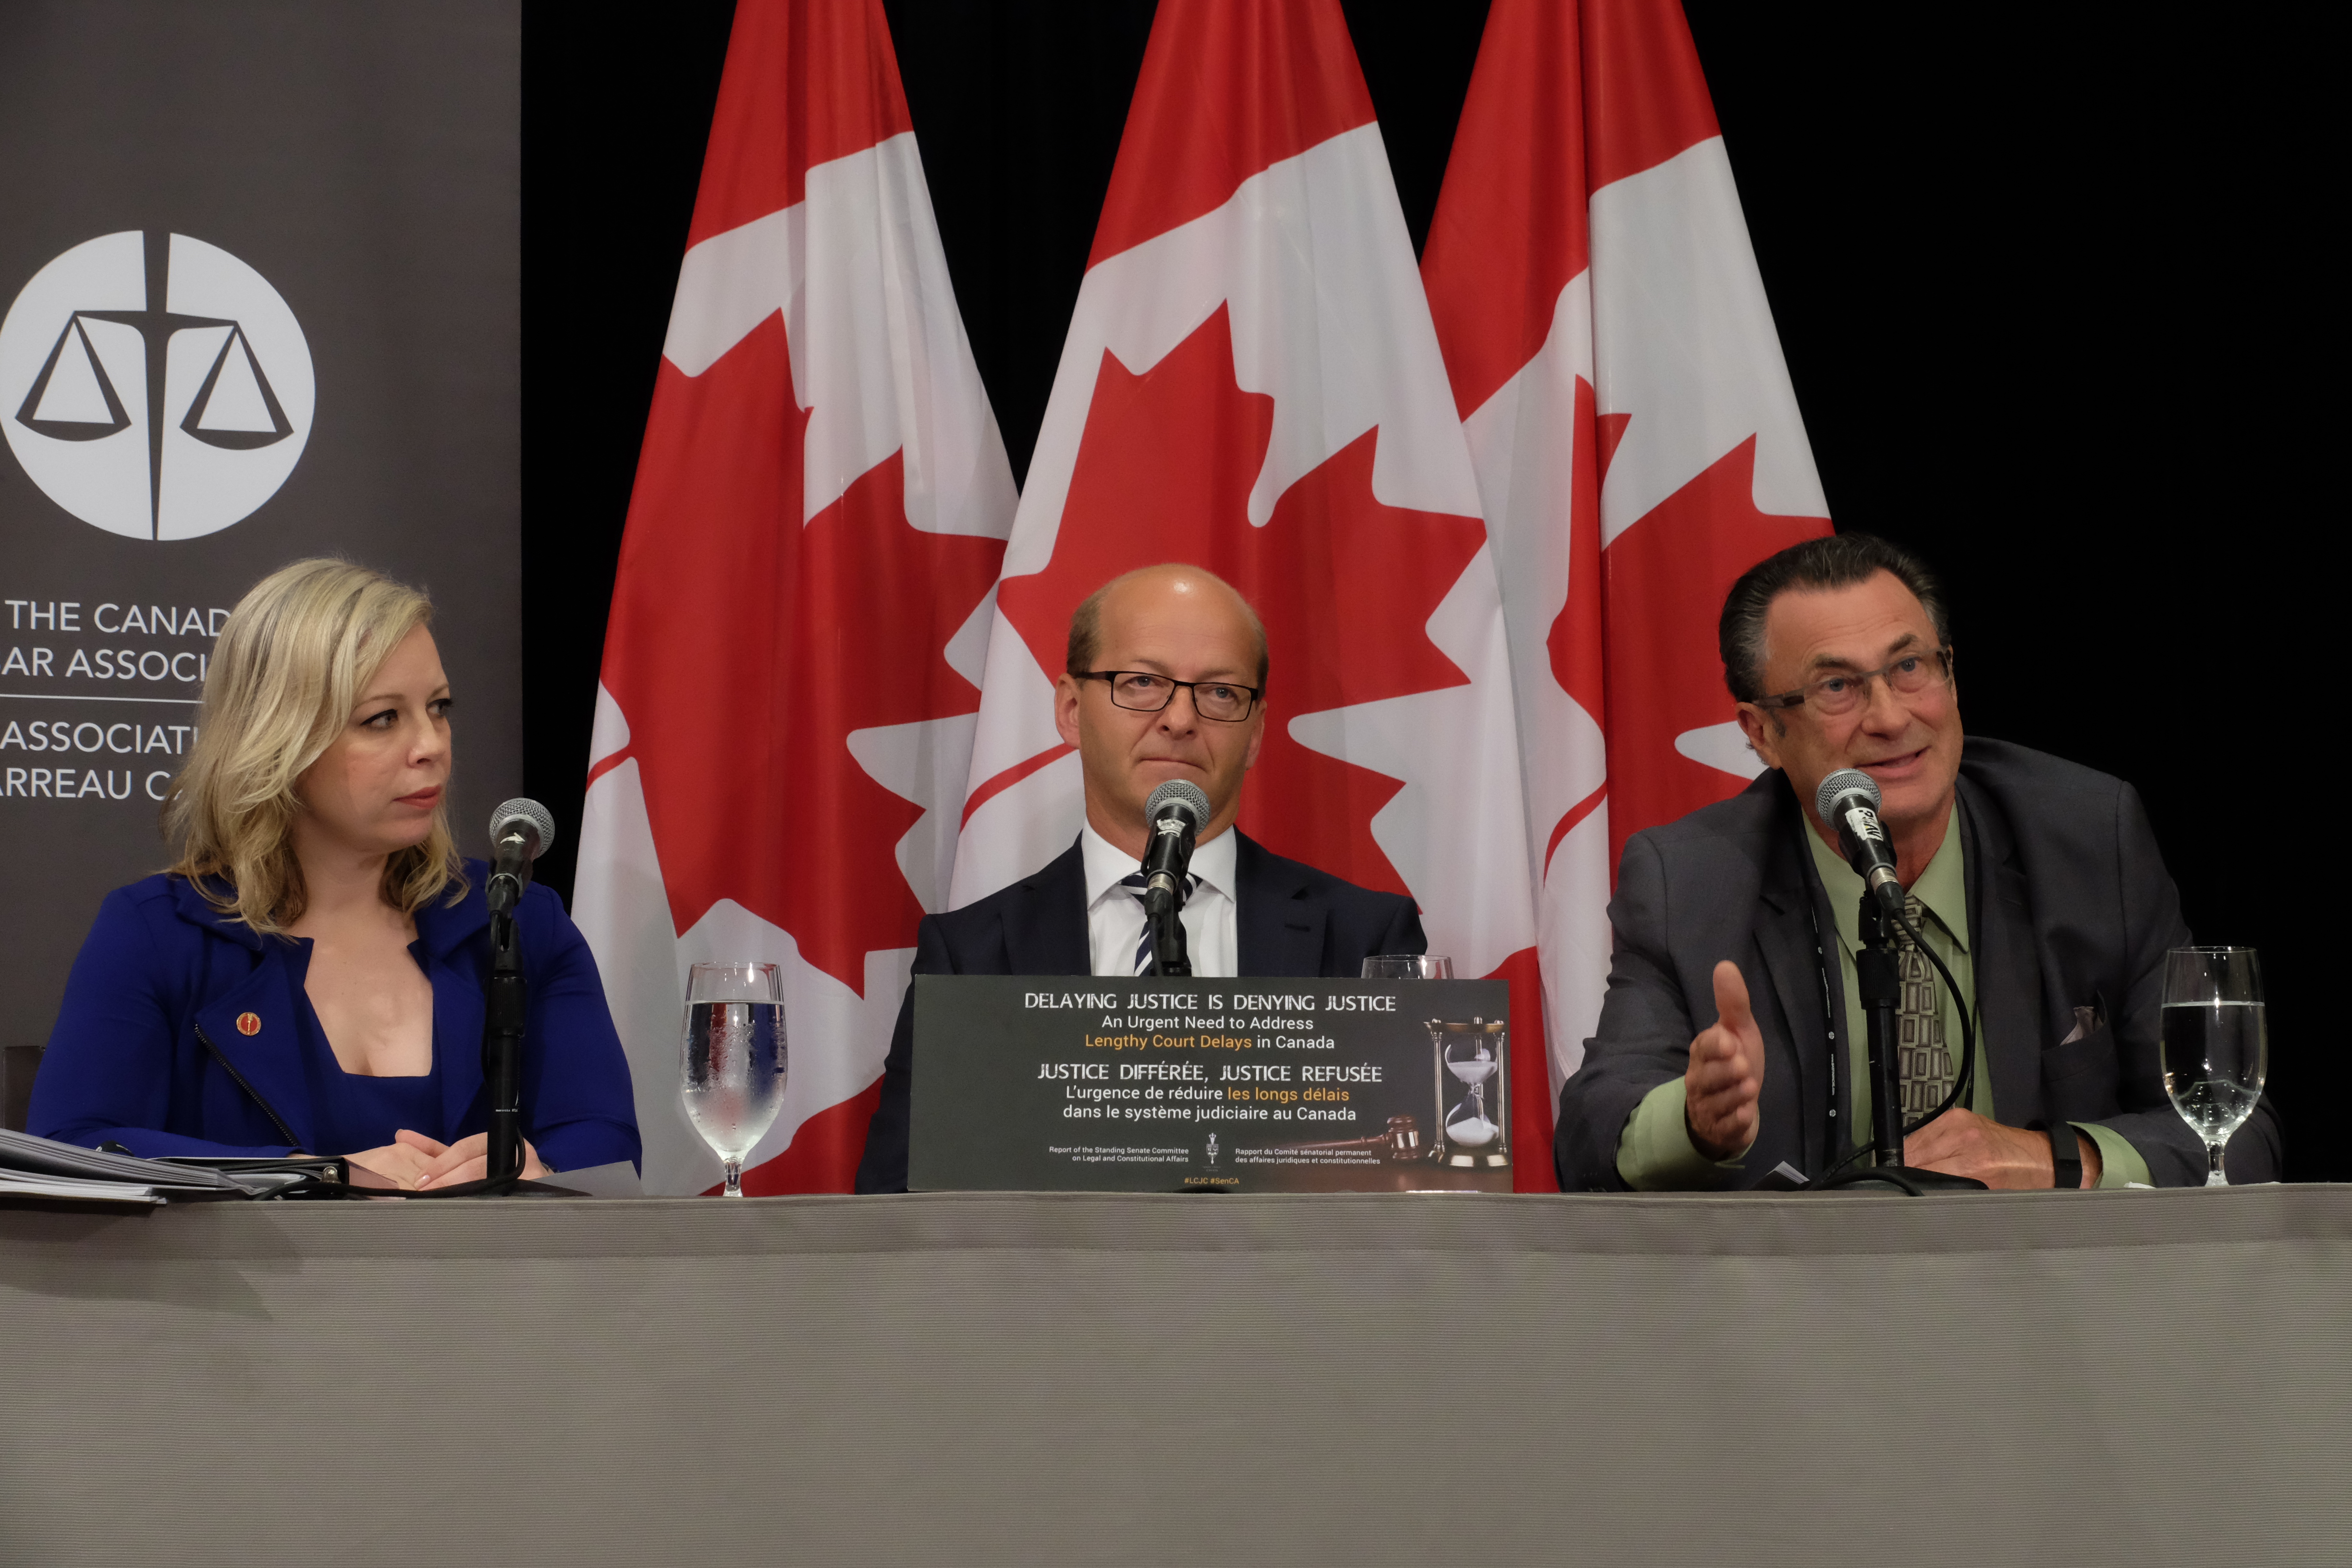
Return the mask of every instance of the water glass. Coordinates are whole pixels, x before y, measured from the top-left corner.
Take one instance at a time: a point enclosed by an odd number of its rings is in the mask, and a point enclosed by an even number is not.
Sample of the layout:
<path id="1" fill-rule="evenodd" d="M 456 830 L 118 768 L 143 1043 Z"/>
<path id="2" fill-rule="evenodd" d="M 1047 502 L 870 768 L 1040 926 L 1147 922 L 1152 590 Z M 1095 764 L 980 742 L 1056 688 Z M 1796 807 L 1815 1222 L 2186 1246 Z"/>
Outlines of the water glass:
<path id="1" fill-rule="evenodd" d="M 770 963 L 696 963 L 689 974 L 682 1048 L 681 1100 L 691 1123 L 725 1164 L 725 1197 L 741 1197 L 741 1163 L 772 1126 L 781 1108 L 787 1080 L 788 1055 L 778 966 Z"/>
<path id="2" fill-rule="evenodd" d="M 2267 1066 L 2266 1009 L 2257 954 L 2252 948 L 2195 947 L 2171 950 L 2167 956 L 2160 1020 L 2160 1058 L 2166 1088 L 2175 1108 L 2207 1144 L 2209 1158 L 2208 1186 L 2228 1185 L 2222 1164 L 2230 1136 L 2251 1116 L 2265 1081 Z"/>
<path id="3" fill-rule="evenodd" d="M 1454 977 L 1450 956 L 1415 954 L 1367 956 L 1362 962 L 1361 978 L 1377 980 L 1451 979 Z"/>

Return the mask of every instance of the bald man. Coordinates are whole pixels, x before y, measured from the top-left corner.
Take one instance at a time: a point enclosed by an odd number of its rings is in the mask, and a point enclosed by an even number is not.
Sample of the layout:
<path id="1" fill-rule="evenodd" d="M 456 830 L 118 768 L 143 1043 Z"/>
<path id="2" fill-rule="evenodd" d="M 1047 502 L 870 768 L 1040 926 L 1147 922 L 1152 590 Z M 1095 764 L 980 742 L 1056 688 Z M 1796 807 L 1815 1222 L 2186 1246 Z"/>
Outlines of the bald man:
<path id="1" fill-rule="evenodd" d="M 1098 588 L 1072 616 L 1064 672 L 1055 683 L 1057 730 L 1080 755 L 1087 820 L 1076 843 L 1037 873 L 963 909 L 925 918 L 919 928 L 915 974 L 1136 974 L 1144 923 L 1139 892 L 1123 880 L 1139 870 L 1150 836 L 1144 804 L 1160 784 L 1181 779 L 1201 787 L 1213 807 L 1189 867 L 1196 882 L 1181 914 L 1194 974 L 1205 977 L 1355 976 L 1366 956 L 1423 952 L 1426 942 L 1411 899 L 1366 889 L 1265 850 L 1234 827 L 1243 777 L 1258 757 L 1266 721 L 1267 647 L 1263 626 L 1247 602 L 1224 581 L 1199 567 L 1167 563 L 1128 574 Z M 912 986 L 902 1005 L 856 1186 L 860 1194 L 906 1190 L 912 1022 Z"/>

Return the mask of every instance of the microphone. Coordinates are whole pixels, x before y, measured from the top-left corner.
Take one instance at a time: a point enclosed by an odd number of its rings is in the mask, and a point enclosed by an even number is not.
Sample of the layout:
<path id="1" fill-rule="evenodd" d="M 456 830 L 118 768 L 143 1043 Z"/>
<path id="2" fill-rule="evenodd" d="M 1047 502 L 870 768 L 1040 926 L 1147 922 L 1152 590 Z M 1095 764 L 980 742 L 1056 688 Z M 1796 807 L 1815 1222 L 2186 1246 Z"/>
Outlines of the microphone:
<path id="1" fill-rule="evenodd" d="M 1171 781 L 1157 786 L 1147 801 L 1146 815 L 1153 834 L 1143 862 L 1147 906 L 1164 902 L 1171 909 L 1181 903 L 1181 891 L 1198 832 L 1213 815 L 1206 794 L 1190 782 Z"/>
<path id="2" fill-rule="evenodd" d="M 1815 803 L 1820 817 L 1837 831 L 1845 858 L 1871 892 L 1889 911 L 1898 913 L 1904 909 L 1904 893 L 1896 874 L 1896 858 L 1877 815 L 1882 797 L 1874 780 L 1860 770 L 1845 769 L 1832 773 L 1820 785 Z"/>
<path id="3" fill-rule="evenodd" d="M 544 806 L 528 798 L 509 799 L 495 809 L 489 823 L 494 853 L 493 868 L 488 890 L 488 904 L 493 912 L 511 912 L 530 880 L 530 864 L 551 845 L 555 832 L 551 817 Z"/>

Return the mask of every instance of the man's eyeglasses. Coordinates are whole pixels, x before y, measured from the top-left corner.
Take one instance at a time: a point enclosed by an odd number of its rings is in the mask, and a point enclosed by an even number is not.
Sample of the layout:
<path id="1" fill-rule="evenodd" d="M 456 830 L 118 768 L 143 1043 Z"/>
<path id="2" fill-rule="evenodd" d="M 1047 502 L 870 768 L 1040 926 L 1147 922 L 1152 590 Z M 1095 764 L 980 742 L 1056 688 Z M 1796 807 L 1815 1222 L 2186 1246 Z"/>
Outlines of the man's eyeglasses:
<path id="1" fill-rule="evenodd" d="M 1822 675 L 1796 691 L 1757 699 L 1753 706 L 1770 711 L 1809 704 L 1823 717 L 1841 716 L 1865 704 L 1872 680 L 1883 679 L 1896 696 L 1915 696 L 1948 685 L 1952 668 L 1952 651 L 1947 647 L 1907 654 L 1878 669 L 1864 672 L 1834 671 Z"/>
<path id="2" fill-rule="evenodd" d="M 1228 682 L 1188 682 L 1142 671 L 1089 671 L 1076 677 L 1080 679 L 1099 679 L 1108 683 L 1113 704 L 1131 710 L 1158 711 L 1170 706 L 1179 688 L 1191 690 L 1194 710 L 1204 720 L 1233 722 L 1248 719 L 1264 689 Z"/>

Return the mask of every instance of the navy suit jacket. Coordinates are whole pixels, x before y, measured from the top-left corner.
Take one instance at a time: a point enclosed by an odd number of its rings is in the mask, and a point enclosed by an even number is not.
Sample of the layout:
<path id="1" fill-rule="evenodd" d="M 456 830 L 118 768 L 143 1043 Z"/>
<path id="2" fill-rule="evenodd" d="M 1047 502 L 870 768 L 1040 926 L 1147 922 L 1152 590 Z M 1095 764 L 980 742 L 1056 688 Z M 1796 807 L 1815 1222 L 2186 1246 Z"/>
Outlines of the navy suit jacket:
<path id="1" fill-rule="evenodd" d="M 2207 1167 L 2202 1143 L 2172 1108 L 2162 1083 L 2158 1031 L 2165 952 L 2192 941 L 2138 795 L 2124 781 L 2015 744 L 1968 738 L 1957 783 L 1979 1041 L 1999 1121 L 2015 1127 L 2057 1121 L 2104 1123 L 2133 1143 L 2159 1185 L 2202 1183 Z M 1615 945 L 1599 1029 L 1562 1091 L 1554 1152 L 1563 1190 L 1622 1188 L 1615 1160 L 1622 1129 L 1642 1098 L 1660 1082 L 1684 1076 L 1693 1037 L 1717 1021 L 1711 970 L 1726 957 L 1740 964 L 1766 1053 L 1757 1143 L 1727 1184 L 1747 1186 L 1783 1162 L 1817 1175 L 1868 1129 L 1853 1129 L 1847 1056 L 1838 1049 L 1835 1119 L 1831 1118 L 1831 1040 L 1848 1040 L 1843 984 L 1824 987 L 1820 953 L 1836 959 L 1834 916 L 1811 856 L 1794 793 L 1776 770 L 1735 796 L 1627 841 L 1610 911 Z M 2282 1165 L 2281 1129 L 2267 1096 L 2232 1141 L 2228 1162 L 2232 1181 L 2275 1180 Z M 2097 1024 L 2076 1039 L 2077 1008 L 2093 1009 Z"/>
<path id="2" fill-rule="evenodd" d="M 1354 977 L 1366 956 L 1423 952 L 1427 945 L 1415 904 L 1408 896 L 1368 890 L 1299 862 L 1275 856 L 1235 829 L 1237 972 L 1250 977 Z M 963 909 L 927 917 L 920 923 L 913 973 L 920 974 L 1082 975 L 1092 973 L 1082 853 L 1076 844 L 1040 871 Z M 858 1193 L 900 1192 L 907 1189 L 911 1070 L 912 986 L 901 1006 L 856 1184 Z"/>
<path id="3" fill-rule="evenodd" d="M 108 894 L 77 959 L 33 1091 L 27 1125 L 37 1134 L 89 1147 L 114 1140 L 143 1157 L 355 1153 L 316 1147 L 310 1093 L 296 1037 L 310 1005 L 304 992 L 310 942 L 262 935 L 216 911 L 185 879 L 158 874 Z M 551 889 L 529 888 L 517 915 L 529 1004 L 522 1058 L 524 1132 L 551 1165 L 572 1170 L 641 1157 L 630 1076 L 589 948 Z M 419 940 L 410 948 L 434 986 L 434 1046 L 442 1085 L 442 1124 L 416 1130 L 447 1142 L 488 1128 L 488 1107 L 480 1057 L 489 951 L 485 865 L 468 861 L 469 891 L 455 907 L 437 900 L 415 915 Z M 259 1026 L 248 1036 L 236 1024 L 250 1012 Z"/>

